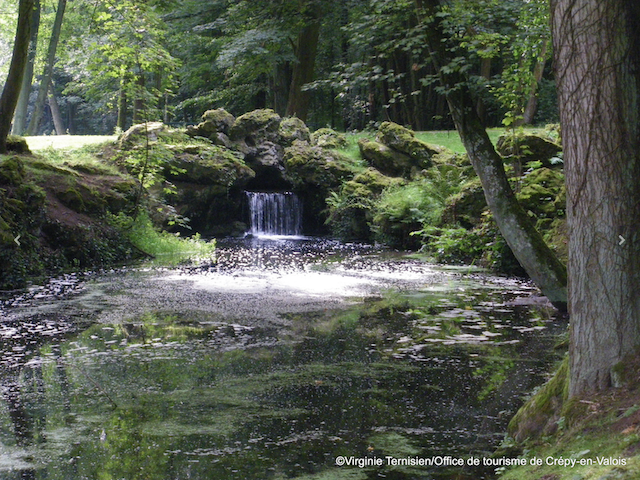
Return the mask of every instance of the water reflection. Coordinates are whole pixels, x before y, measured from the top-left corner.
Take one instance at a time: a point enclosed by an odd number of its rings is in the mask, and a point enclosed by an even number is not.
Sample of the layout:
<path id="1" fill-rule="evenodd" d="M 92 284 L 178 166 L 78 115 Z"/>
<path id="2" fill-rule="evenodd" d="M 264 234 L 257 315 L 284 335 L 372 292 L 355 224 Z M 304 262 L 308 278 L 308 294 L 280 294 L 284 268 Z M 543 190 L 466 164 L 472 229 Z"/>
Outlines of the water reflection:
<path id="1" fill-rule="evenodd" d="M 397 466 L 336 467 L 338 455 L 372 458 L 445 455 L 486 455 L 501 440 L 506 423 L 521 401 L 520 396 L 537 385 L 553 356 L 550 347 L 564 326 L 546 306 L 520 304 L 534 290 L 518 281 L 442 272 L 415 261 L 371 249 L 311 242 L 274 244 L 252 243 L 221 248 L 217 265 L 101 277 L 87 287 L 74 302 L 94 320 L 91 326 L 78 333 L 59 314 L 54 320 L 35 319 L 2 325 L 2 376 L 4 407 L 0 412 L 0 477 L 10 479 L 126 478 L 315 479 L 420 479 L 481 478 L 485 473 L 458 468 Z"/>

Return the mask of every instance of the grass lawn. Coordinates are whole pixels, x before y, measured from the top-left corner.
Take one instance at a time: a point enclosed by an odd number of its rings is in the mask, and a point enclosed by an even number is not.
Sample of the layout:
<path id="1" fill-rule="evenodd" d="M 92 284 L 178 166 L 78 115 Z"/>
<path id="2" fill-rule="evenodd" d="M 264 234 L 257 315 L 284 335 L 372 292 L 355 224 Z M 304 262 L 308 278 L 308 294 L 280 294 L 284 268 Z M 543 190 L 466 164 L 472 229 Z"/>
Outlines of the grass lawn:
<path id="1" fill-rule="evenodd" d="M 73 149 L 82 147 L 88 145 L 104 143 L 117 140 L 117 135 L 103 135 L 105 136 L 89 135 L 86 136 L 82 135 L 53 135 L 51 136 L 31 136 L 25 137 L 30 150 L 34 151 L 45 150 L 50 148 L 57 149 Z"/>

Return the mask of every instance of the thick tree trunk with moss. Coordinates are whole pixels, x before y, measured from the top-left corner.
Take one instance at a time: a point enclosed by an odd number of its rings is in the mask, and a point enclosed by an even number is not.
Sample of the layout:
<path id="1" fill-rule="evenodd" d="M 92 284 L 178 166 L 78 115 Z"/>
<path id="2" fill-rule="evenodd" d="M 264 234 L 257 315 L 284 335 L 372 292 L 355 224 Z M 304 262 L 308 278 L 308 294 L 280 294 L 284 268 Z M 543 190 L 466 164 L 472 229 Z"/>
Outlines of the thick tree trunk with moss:
<path id="1" fill-rule="evenodd" d="M 16 107 L 25 70 L 25 66 L 27 61 L 31 30 L 31 16 L 34 5 L 34 0 L 20 0 L 19 5 L 19 13 L 13 52 L 8 74 L 0 99 L 0 153 L 5 153 L 7 148 L 7 137 L 10 131 L 13 115 Z"/>
<path id="2" fill-rule="evenodd" d="M 640 4 L 619 0 L 553 0 L 551 4 L 555 62 L 564 150 L 569 232 L 569 309 L 571 317 L 570 350 L 570 395 L 575 396 L 605 389 L 617 383 L 616 368 L 627 356 L 637 355 L 640 343 L 640 142 Z"/>
<path id="3" fill-rule="evenodd" d="M 432 61 L 439 74 L 452 117 L 474 169 L 481 181 L 487 203 L 502 234 L 518 261 L 541 290 L 558 309 L 565 310 L 567 304 L 566 269 L 553 252 L 546 244 L 531 222 L 528 216 L 519 204 L 511 188 L 506 175 L 502 159 L 496 151 L 481 122 L 466 79 L 454 68 L 443 69 L 449 62 L 449 53 L 443 41 L 445 37 L 440 25 L 435 21 L 429 28 L 429 48 Z M 432 18 L 440 3 L 436 0 L 415 0 L 419 10 L 428 18 Z"/>
<path id="4" fill-rule="evenodd" d="M 292 78 L 286 112 L 287 116 L 296 116 L 301 120 L 306 121 L 309 109 L 310 95 L 309 91 L 303 91 L 303 86 L 313 80 L 316 56 L 319 39 L 320 25 L 320 20 L 314 19 L 307 25 L 303 27 L 298 36 L 295 51 L 297 62 L 293 68 Z"/>

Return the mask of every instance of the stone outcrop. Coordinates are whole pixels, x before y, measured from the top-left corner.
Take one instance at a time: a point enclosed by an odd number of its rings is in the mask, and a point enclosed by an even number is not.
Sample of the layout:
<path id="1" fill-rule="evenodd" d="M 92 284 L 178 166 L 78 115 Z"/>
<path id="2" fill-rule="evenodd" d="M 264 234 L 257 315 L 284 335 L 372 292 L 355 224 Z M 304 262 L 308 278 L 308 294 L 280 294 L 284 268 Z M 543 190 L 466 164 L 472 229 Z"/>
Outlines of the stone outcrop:
<path id="1" fill-rule="evenodd" d="M 496 149 L 501 156 L 507 158 L 517 157 L 523 165 L 533 162 L 540 162 L 543 167 L 551 168 L 555 166 L 561 166 L 562 162 L 554 162 L 553 159 L 557 157 L 562 150 L 560 145 L 550 140 L 537 135 L 526 135 L 508 136 L 502 135 L 496 143 Z"/>
<path id="2" fill-rule="evenodd" d="M 384 122 L 380 125 L 375 141 L 367 140 L 360 140 L 359 146 L 362 157 L 372 165 L 386 175 L 408 178 L 414 177 L 419 172 L 432 166 L 434 156 L 450 153 L 446 148 L 429 144 L 416 138 L 413 131 L 392 122 Z"/>

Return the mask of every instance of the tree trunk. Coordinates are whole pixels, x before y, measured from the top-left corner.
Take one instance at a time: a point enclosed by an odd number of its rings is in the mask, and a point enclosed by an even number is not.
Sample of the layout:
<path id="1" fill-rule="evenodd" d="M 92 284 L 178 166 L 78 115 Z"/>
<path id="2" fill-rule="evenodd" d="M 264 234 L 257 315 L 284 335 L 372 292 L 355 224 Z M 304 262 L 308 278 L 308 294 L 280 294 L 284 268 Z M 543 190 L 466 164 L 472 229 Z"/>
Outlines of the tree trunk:
<path id="1" fill-rule="evenodd" d="M 145 100 L 144 100 L 146 85 L 144 74 L 142 72 L 137 75 L 136 79 L 135 96 L 133 104 L 133 116 L 132 121 L 134 125 L 144 122 L 148 120 L 144 114 L 145 106 Z"/>
<path id="2" fill-rule="evenodd" d="M 19 10 L 18 21 L 12 57 L 7 78 L 0 97 L 0 153 L 6 153 L 7 147 L 7 137 L 10 131 L 12 118 L 16 107 L 28 56 L 28 52 L 31 32 L 31 16 L 34 5 L 34 0 L 20 0 L 19 5 Z"/>
<path id="3" fill-rule="evenodd" d="M 127 121 L 127 117 L 128 105 L 126 87 L 126 76 L 123 76 L 120 81 L 120 89 L 118 94 L 117 115 L 117 128 L 122 132 L 126 131 Z"/>
<path id="4" fill-rule="evenodd" d="M 445 37 L 440 24 L 436 22 L 428 28 L 428 38 L 430 54 L 434 66 L 439 73 L 451 114 L 457 129 L 474 169 L 481 181 L 487 203 L 504 238 L 521 265 L 547 298 L 559 309 L 565 310 L 567 303 L 566 285 L 567 279 L 565 268 L 535 229 L 528 216 L 519 204 L 511 188 L 506 175 L 502 159 L 497 153 L 482 124 L 476 110 L 476 106 L 465 78 L 454 69 L 447 69 L 446 74 L 442 67 L 448 64 L 449 53 L 442 41 Z M 419 9 L 425 8 L 427 14 L 430 18 L 439 5 L 438 0 L 416 0 Z"/>
<path id="5" fill-rule="evenodd" d="M 41 79 L 36 102 L 27 131 L 27 135 L 33 135 L 37 134 L 38 129 L 41 118 L 44 111 L 44 107 L 53 73 L 57 48 L 59 41 L 67 0 L 58 0 L 58 5 L 48 49 L 47 58 L 44 73 Z"/>
<path id="6" fill-rule="evenodd" d="M 533 78 L 530 89 L 529 96 L 523 115 L 521 122 L 515 122 L 525 125 L 532 125 L 537 110 L 538 100 L 538 87 L 544 72 L 544 68 L 547 58 L 547 53 L 550 41 L 551 40 L 546 40 L 543 44 L 539 57 L 534 67 Z"/>
<path id="7" fill-rule="evenodd" d="M 320 25 L 320 20 L 314 19 L 301 29 L 297 41 L 295 54 L 298 62 L 294 65 L 291 84 L 286 112 L 288 116 L 296 116 L 301 120 L 306 121 L 309 109 L 310 95 L 308 91 L 303 91 L 302 87 L 313 80 L 316 56 L 319 39 Z"/>
<path id="8" fill-rule="evenodd" d="M 50 89 L 50 93 L 48 101 L 52 116 L 55 130 L 57 135 L 64 135 L 65 133 L 64 122 L 61 115 L 60 111 L 59 106 L 55 97 L 55 93 L 54 91 L 53 84 L 51 84 Z"/>
<path id="9" fill-rule="evenodd" d="M 570 396 L 576 396 L 604 389 L 617 384 L 616 367 L 628 356 L 637 354 L 640 342 L 640 236 L 638 229 L 640 222 L 640 80 L 640 4 L 621 0 L 552 0 L 551 5 L 555 63 L 564 151 L 569 232 L 569 309 L 571 317 L 570 346 Z"/>
<path id="10" fill-rule="evenodd" d="M 18 135 L 22 135 L 26 127 L 27 113 L 30 93 L 33 76 L 35 59 L 37 51 L 37 41 L 39 29 L 41 8 L 40 4 L 40 0 L 34 0 L 34 5 L 31 17 L 31 31 L 28 56 L 24 74 L 21 85 L 18 101 L 14 118 L 12 133 Z"/>
<path id="11" fill-rule="evenodd" d="M 491 78 L 492 58 L 488 57 L 481 58 L 480 71 L 480 77 L 484 78 L 488 83 Z M 478 98 L 476 102 L 476 110 L 481 121 L 483 125 L 487 125 L 487 111 L 486 107 L 482 98 Z"/>

